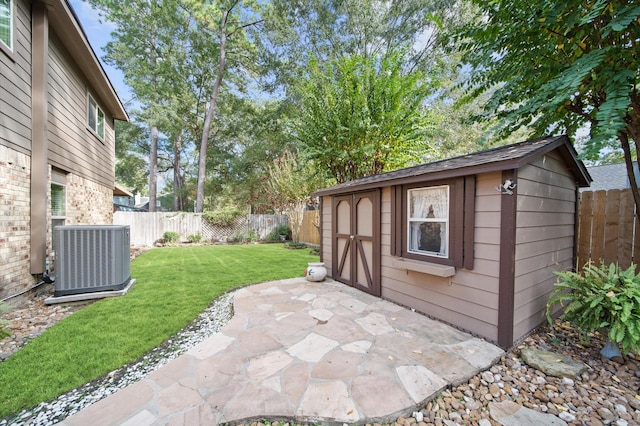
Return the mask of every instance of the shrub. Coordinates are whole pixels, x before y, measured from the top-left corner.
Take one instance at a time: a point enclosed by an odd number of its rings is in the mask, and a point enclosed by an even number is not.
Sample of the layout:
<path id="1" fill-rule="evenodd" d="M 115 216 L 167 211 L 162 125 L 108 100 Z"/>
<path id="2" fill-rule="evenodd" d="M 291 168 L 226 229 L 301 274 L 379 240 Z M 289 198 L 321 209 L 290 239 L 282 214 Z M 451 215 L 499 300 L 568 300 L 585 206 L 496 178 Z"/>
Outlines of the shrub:
<path id="1" fill-rule="evenodd" d="M 202 236 L 199 234 L 192 234 L 187 237 L 187 241 L 191 243 L 200 243 L 202 240 Z"/>
<path id="2" fill-rule="evenodd" d="M 583 338 L 588 341 L 590 332 L 601 331 L 607 335 L 609 340 L 621 346 L 623 353 L 640 350 L 640 274 L 636 274 L 634 265 L 625 270 L 620 270 L 618 266 L 614 264 L 607 266 L 603 264 L 599 267 L 590 262 L 585 265 L 581 274 L 569 271 L 557 272 L 559 280 L 551 294 L 547 306 L 547 319 L 552 322 L 551 312 L 553 307 L 558 304 L 566 306 L 561 318 L 570 323 L 581 333 Z"/>
<path id="3" fill-rule="evenodd" d="M 307 245 L 305 243 L 299 242 L 286 242 L 284 245 L 285 248 L 290 249 L 302 249 L 307 248 Z"/>
<path id="4" fill-rule="evenodd" d="M 11 335 L 11 331 L 7 328 L 5 326 L 9 325 L 9 322 L 4 320 L 0 320 L 0 340 Z M 0 302 L 0 313 L 2 313 L 9 310 L 9 308 L 4 302 Z"/>
<path id="5" fill-rule="evenodd" d="M 275 229 L 275 233 L 278 235 L 283 235 L 287 236 L 291 233 L 291 229 L 289 226 L 285 225 L 277 225 Z"/>
<path id="6" fill-rule="evenodd" d="M 288 238 L 291 234 L 291 230 L 289 226 L 285 225 L 277 225 L 269 235 L 266 238 L 267 241 L 282 241 Z"/>
<path id="7" fill-rule="evenodd" d="M 245 212 L 233 209 L 224 209 L 222 210 L 207 212 L 203 214 L 204 219 L 212 226 L 225 227 L 229 227 L 233 226 L 235 220 L 239 217 L 245 215 Z"/>
<path id="8" fill-rule="evenodd" d="M 229 240 L 229 241 L 239 243 L 254 242 L 258 241 L 258 237 L 256 232 L 254 230 L 251 230 L 247 231 L 237 231 Z"/>
<path id="9" fill-rule="evenodd" d="M 170 231 L 166 231 L 163 235 L 163 239 L 166 244 L 173 244 L 178 242 L 180 238 L 180 235 L 176 232 Z"/>

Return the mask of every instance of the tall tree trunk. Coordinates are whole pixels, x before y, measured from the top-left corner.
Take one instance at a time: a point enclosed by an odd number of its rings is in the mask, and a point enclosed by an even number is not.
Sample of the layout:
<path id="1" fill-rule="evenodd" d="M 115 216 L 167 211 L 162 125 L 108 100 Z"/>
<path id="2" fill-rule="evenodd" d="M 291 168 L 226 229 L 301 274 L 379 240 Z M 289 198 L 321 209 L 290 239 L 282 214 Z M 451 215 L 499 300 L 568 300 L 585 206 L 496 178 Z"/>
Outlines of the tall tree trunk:
<path id="1" fill-rule="evenodd" d="M 150 143 L 149 170 L 149 203 L 148 212 L 156 212 L 157 181 L 157 158 L 158 136 L 158 130 L 156 126 L 151 126 Z"/>
<path id="2" fill-rule="evenodd" d="M 220 31 L 220 51 L 218 72 L 203 127 L 199 156 L 196 207 L 195 211 L 199 213 L 203 212 L 204 200 L 204 194 L 206 174 L 207 147 L 210 130 L 215 112 L 220 88 L 222 83 L 225 68 L 226 54 L 226 25 L 230 10 L 225 10 L 222 15 Z"/>
<path id="3" fill-rule="evenodd" d="M 179 133 L 176 138 L 174 142 L 173 153 L 174 158 L 173 159 L 174 166 L 173 168 L 174 206 L 174 211 L 183 211 L 184 207 L 182 203 L 182 190 L 181 167 L 180 165 L 181 157 L 182 133 Z"/>

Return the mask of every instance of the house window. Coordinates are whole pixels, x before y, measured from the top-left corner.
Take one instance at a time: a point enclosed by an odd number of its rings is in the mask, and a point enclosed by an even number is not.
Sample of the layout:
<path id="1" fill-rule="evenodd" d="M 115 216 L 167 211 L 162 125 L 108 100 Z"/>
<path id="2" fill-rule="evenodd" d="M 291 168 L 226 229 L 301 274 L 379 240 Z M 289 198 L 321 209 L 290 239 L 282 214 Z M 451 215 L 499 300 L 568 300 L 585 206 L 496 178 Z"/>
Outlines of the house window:
<path id="1" fill-rule="evenodd" d="M 56 226 L 64 226 L 66 222 L 66 186 L 56 183 L 51 183 L 51 219 L 52 241 L 53 247 L 55 251 L 55 233 L 54 231 Z"/>
<path id="2" fill-rule="evenodd" d="M 4 44 L 8 48 L 11 50 L 13 49 L 13 0 L 0 0 L 0 42 Z"/>
<path id="3" fill-rule="evenodd" d="M 407 193 L 407 228 L 408 232 L 407 239 L 407 252 L 412 253 L 447 258 L 449 251 L 449 185 L 411 189 Z"/>
<path id="4" fill-rule="evenodd" d="M 105 118 L 103 110 L 100 108 L 92 96 L 89 96 L 88 107 L 88 127 L 94 131 L 101 139 L 104 139 L 104 130 Z"/>

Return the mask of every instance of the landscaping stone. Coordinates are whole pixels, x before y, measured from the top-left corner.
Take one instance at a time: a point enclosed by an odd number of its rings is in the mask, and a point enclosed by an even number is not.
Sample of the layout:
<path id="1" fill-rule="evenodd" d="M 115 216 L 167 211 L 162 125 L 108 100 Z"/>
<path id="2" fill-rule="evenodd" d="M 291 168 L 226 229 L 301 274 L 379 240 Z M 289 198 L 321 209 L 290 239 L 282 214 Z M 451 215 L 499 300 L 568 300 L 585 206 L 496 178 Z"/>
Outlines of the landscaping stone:
<path id="1" fill-rule="evenodd" d="M 577 378 L 588 368 L 584 363 L 574 360 L 564 355 L 544 350 L 533 348 L 526 348 L 521 351 L 521 356 L 524 362 L 548 375 L 559 377 Z"/>
<path id="2" fill-rule="evenodd" d="M 460 425 L 494 426 L 501 423 L 491 417 L 490 405 L 507 401 L 542 414 L 552 414 L 572 425 L 600 426 L 605 425 L 640 425 L 640 360 L 637 353 L 626 354 L 624 364 L 618 364 L 600 356 L 599 351 L 606 341 L 606 336 L 592 335 L 589 343 L 581 342 L 579 334 L 566 324 L 557 321 L 553 328 L 545 327 L 524 340 L 520 345 L 501 357 L 495 365 L 469 378 L 458 380 L 456 385 L 443 391 L 416 411 L 416 406 L 404 414 L 403 426 L 409 426 L 406 422 L 413 412 L 421 412 L 423 420 L 412 424 L 422 426 L 445 425 L 458 415 L 462 418 Z M 173 343 L 159 348 L 145 358 L 112 373 L 105 378 L 72 391 L 55 400 L 45 403 L 19 414 L 17 418 L 0 420 L 0 426 L 13 425 L 50 425 L 113 393 L 118 389 L 139 380 L 215 332 L 231 315 L 231 296 L 226 294 L 200 316 L 197 321 L 172 339 Z M 528 348 L 548 350 L 582 362 L 587 368 L 584 372 L 572 378 L 550 376 L 524 362 L 522 352 L 526 353 Z M 361 375 L 351 388 L 352 397 L 356 407 L 374 390 L 380 397 L 380 412 L 396 406 L 401 401 L 404 390 L 390 385 L 391 382 L 368 380 L 366 375 Z M 43 328 L 54 324 L 62 315 L 52 315 L 65 307 L 41 306 L 36 305 L 27 310 L 11 312 L 17 319 L 12 321 L 14 329 L 26 329 L 39 322 Z M 280 389 L 300 401 L 307 389 L 299 384 L 310 373 L 299 365 L 288 365 L 282 369 L 282 376 L 300 377 L 300 380 L 286 380 L 294 388 Z M 372 345 L 342 324 L 344 330 L 354 336 L 353 342 L 341 348 L 353 354 L 365 354 Z M 411 353 L 416 362 L 440 374 L 432 365 L 421 364 L 427 354 Z M 337 304 L 321 298 L 322 304 L 313 307 L 319 309 L 330 309 Z M 286 426 L 280 423 L 254 422 L 255 426 Z M 263 382 L 263 386 L 275 390 L 279 384 Z M 355 412 L 348 414 L 344 412 L 339 413 L 345 421 Z M 384 421 L 391 426 L 401 426 L 398 421 Z M 332 373 L 326 366 L 321 366 L 326 369 L 324 376 Z M 212 395 L 209 399 L 210 405 L 218 395 Z M 134 420 L 144 420 L 144 412 Z M 282 321 L 289 317 L 287 313 L 283 313 Z M 301 295 L 298 299 L 306 299 L 308 295 Z M 226 400 L 226 395 L 221 395 L 220 401 Z M 198 424 L 184 420 L 183 424 Z M 297 426 L 292 420 L 287 426 Z M 496 398 L 492 392 L 500 391 Z M 491 400 L 486 400 L 485 395 L 490 395 Z M 317 322 L 315 318 L 309 317 L 310 321 Z M 331 325 L 333 318 L 324 327 Z M 199 412 L 196 406 L 194 416 Z"/>
<path id="3" fill-rule="evenodd" d="M 528 408 L 523 407 L 516 403 L 509 401 L 505 401 L 498 403 L 493 403 L 489 404 L 490 413 L 492 418 L 501 424 L 507 426 L 517 425 L 522 426 L 564 426 L 568 425 L 565 421 L 553 415 L 541 413 Z"/>

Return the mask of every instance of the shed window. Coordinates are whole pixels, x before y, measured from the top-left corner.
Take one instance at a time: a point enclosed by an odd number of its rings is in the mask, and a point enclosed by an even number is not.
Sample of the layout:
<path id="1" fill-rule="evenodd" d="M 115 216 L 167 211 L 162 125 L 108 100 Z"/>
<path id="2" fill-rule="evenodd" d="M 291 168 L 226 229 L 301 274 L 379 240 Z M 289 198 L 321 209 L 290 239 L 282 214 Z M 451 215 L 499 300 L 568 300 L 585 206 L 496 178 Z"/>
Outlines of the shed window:
<path id="1" fill-rule="evenodd" d="M 474 205 L 475 193 L 475 176 L 467 176 L 443 180 L 397 185 L 392 188 L 391 233 L 391 255 L 399 257 L 424 262 L 469 269 L 473 269 L 473 242 L 475 209 Z"/>
<path id="2" fill-rule="evenodd" d="M 13 3 L 15 3 L 11 0 L 0 0 L 0 42 L 6 46 L 9 50 L 13 50 Z"/>
<path id="3" fill-rule="evenodd" d="M 103 111 L 97 104 L 93 97 L 89 96 L 88 107 L 88 127 L 94 131 L 101 139 L 104 139 L 104 132 L 105 116 Z"/>
<path id="4" fill-rule="evenodd" d="M 408 252 L 435 256 L 447 258 L 448 254 L 449 204 L 449 185 L 434 187 L 410 189 L 407 196 L 408 200 L 407 206 L 408 234 L 407 238 L 408 244 Z"/>

